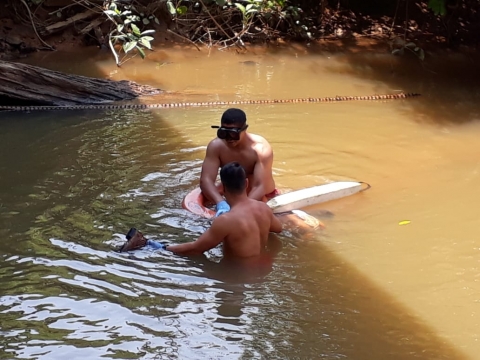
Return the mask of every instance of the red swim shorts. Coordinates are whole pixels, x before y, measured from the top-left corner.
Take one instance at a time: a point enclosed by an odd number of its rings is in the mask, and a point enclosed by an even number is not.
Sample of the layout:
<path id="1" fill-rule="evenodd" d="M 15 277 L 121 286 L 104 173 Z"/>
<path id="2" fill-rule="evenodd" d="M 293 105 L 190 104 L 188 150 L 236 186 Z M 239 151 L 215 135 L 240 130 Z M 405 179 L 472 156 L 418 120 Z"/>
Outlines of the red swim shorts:
<path id="1" fill-rule="evenodd" d="M 276 189 L 275 189 L 270 193 L 265 195 L 265 197 L 269 200 L 281 194 L 280 190 Z"/>

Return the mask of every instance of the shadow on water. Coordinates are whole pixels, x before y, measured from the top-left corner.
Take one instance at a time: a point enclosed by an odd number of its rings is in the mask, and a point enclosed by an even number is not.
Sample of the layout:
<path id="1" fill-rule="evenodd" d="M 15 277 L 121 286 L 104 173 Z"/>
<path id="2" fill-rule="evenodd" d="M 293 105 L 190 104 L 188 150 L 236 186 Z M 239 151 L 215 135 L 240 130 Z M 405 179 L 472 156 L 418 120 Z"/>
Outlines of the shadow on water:
<path id="1" fill-rule="evenodd" d="M 279 313 L 276 308 L 266 309 L 257 317 L 258 333 L 265 334 L 270 331 L 280 336 L 291 334 L 290 338 L 282 346 L 282 352 L 285 357 L 308 358 L 310 353 L 322 353 L 325 358 L 374 359 L 463 359 L 467 357 L 438 336 L 434 330 L 413 314 L 405 307 L 379 288 L 352 266 L 319 242 L 305 245 L 300 244 L 294 254 L 296 265 L 278 269 L 284 280 L 266 285 L 273 294 L 272 303 L 281 302 L 283 311 Z M 293 256 L 285 252 L 284 256 Z"/>
<path id="2" fill-rule="evenodd" d="M 406 93 L 420 93 L 422 97 L 410 100 L 413 111 L 406 116 L 418 122 L 443 125 L 452 124 L 460 124 L 480 120 L 480 111 L 478 105 L 480 98 L 480 70 L 478 66 L 480 59 L 480 53 L 457 53 L 444 50 L 426 51 L 425 61 L 421 61 L 417 56 L 407 51 L 403 56 L 393 56 L 387 43 L 370 47 L 366 45 L 358 44 L 355 40 L 344 41 L 343 46 L 338 46 L 339 43 L 317 47 L 300 47 L 306 54 L 321 54 L 338 56 L 338 61 L 328 69 L 333 72 L 379 82 L 380 86 L 378 93 L 393 92 L 384 89 L 390 89 L 402 91 Z"/>

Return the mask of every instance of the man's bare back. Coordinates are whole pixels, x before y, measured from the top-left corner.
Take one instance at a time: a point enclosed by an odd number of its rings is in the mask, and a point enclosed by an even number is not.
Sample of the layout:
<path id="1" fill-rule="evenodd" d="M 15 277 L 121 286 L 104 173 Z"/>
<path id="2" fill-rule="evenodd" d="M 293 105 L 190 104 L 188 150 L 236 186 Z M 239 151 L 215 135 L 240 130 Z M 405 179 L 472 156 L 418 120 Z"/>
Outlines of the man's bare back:
<path id="1" fill-rule="evenodd" d="M 223 252 L 225 258 L 242 258 L 256 256 L 260 255 L 266 248 L 270 230 L 281 230 L 281 226 L 277 223 L 277 218 L 273 216 L 271 209 L 264 203 L 252 199 L 246 198 L 232 205 L 229 212 L 214 220 L 222 230 L 225 235 L 223 243 Z"/>

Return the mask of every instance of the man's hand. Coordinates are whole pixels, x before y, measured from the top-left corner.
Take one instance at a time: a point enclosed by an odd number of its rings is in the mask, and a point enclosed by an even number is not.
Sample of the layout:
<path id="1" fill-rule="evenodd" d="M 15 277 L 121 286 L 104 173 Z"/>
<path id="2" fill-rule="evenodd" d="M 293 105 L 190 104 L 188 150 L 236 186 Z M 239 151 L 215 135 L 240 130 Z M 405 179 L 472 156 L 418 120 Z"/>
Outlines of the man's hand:
<path id="1" fill-rule="evenodd" d="M 200 176 L 200 188 L 204 196 L 213 203 L 217 203 L 222 202 L 223 198 L 215 184 L 219 169 L 221 164 L 220 161 L 220 156 L 221 140 L 217 139 L 213 139 L 208 145 Z"/>
<path id="2" fill-rule="evenodd" d="M 146 246 L 147 245 L 153 247 L 155 249 L 162 250 L 166 250 L 168 245 L 167 243 L 159 242 L 151 240 L 147 240 Z"/>
<path id="3" fill-rule="evenodd" d="M 216 207 L 217 211 L 215 217 L 217 217 L 224 213 L 225 213 L 230 211 L 230 207 L 226 201 L 227 200 L 220 201 L 222 202 L 217 203 Z"/>

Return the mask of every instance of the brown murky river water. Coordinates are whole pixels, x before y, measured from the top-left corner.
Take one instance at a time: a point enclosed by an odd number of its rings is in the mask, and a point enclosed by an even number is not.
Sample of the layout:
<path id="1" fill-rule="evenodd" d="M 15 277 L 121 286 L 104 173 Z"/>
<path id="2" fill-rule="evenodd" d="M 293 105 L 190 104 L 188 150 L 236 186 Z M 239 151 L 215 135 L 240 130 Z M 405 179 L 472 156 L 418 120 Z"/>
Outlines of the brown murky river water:
<path id="1" fill-rule="evenodd" d="M 216 134 L 209 126 L 217 123 L 225 107 L 138 111 L 66 111 L 0 115 L 0 216 L 1 226 L 0 359 L 93 359 L 97 358 L 174 359 L 430 359 L 480 359 L 480 242 L 479 235 L 480 171 L 480 101 L 478 59 L 453 54 L 429 57 L 423 65 L 412 57 L 399 58 L 372 52 L 317 53 L 294 48 L 284 51 L 252 51 L 243 55 L 212 51 L 159 50 L 144 61 L 131 60 L 118 70 L 108 55 L 93 55 L 87 63 L 83 55 L 43 54 L 29 61 L 37 65 L 86 75 L 134 80 L 177 92 L 169 101 L 293 98 L 420 91 L 422 97 L 407 100 L 318 104 L 244 105 L 251 131 L 266 136 L 275 149 L 275 177 L 280 188 L 296 189 L 338 180 L 360 180 L 373 185 L 369 191 L 306 210 L 320 217 L 327 227 L 308 239 L 288 232 L 280 236 L 282 247 L 268 276 L 249 279 L 216 263 L 221 253 L 213 251 L 203 258 L 188 259 L 146 249 L 128 255 L 112 251 L 132 225 L 142 229 L 149 237 L 177 243 L 195 239 L 209 224 L 180 208 L 183 196 L 197 185 L 206 143 Z"/>

